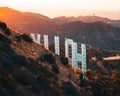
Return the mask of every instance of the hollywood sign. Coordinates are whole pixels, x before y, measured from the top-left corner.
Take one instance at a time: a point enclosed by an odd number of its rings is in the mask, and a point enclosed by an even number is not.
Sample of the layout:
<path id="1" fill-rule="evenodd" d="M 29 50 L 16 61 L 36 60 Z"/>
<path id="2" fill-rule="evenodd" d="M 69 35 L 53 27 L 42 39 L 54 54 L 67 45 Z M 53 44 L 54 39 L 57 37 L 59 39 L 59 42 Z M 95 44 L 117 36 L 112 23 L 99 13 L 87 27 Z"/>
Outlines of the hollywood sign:
<path id="1" fill-rule="evenodd" d="M 75 42 L 71 39 L 65 38 L 65 55 L 68 59 L 69 63 L 71 63 L 74 70 L 75 70 L 81 66 L 82 72 L 83 73 L 87 72 L 86 71 L 86 45 L 84 44 L 80 44 Z M 60 55 L 60 47 L 59 40 L 59 36 L 54 36 L 55 51 L 55 54 Z M 40 42 L 41 34 L 37 34 L 31 33 L 31 36 L 33 40 L 34 41 L 38 43 L 42 43 Z M 44 41 L 44 46 L 48 51 L 49 49 L 48 35 L 43 35 Z"/>

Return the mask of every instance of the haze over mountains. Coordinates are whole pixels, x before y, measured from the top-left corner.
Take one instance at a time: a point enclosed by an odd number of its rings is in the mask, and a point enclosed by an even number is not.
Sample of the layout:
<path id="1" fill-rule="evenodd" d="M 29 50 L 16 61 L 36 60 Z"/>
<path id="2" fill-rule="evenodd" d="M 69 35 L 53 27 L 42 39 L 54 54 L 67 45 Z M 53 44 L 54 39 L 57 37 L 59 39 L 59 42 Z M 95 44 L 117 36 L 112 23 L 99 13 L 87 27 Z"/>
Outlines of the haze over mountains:
<path id="1" fill-rule="evenodd" d="M 112 20 L 106 17 L 105 19 L 105 17 L 101 17 L 93 15 L 94 16 L 81 16 L 75 17 L 71 16 L 71 17 L 62 16 L 54 18 L 52 19 L 55 21 L 62 24 L 63 23 L 71 22 L 76 21 L 82 21 L 88 23 L 96 22 L 96 21 L 100 22 L 104 22 L 105 23 L 110 24 L 116 27 L 120 27 L 120 20 Z"/>
<path id="2" fill-rule="evenodd" d="M 66 37 L 69 38 L 71 38 L 80 43 L 84 43 L 89 44 L 95 47 L 105 48 L 110 49 L 114 49 L 119 50 L 120 46 L 120 24 L 120 20 L 111 20 L 107 18 L 104 18 L 96 16 L 89 16 L 81 17 L 83 16 L 75 17 L 62 17 L 52 18 L 52 19 L 46 16 L 39 14 L 26 12 L 22 12 L 11 9 L 7 7 L 1 7 L 0 10 L 0 20 L 1 20 L 7 23 L 8 25 L 17 30 L 24 33 L 35 33 L 46 34 L 50 36 L 59 35 L 62 40 Z"/>

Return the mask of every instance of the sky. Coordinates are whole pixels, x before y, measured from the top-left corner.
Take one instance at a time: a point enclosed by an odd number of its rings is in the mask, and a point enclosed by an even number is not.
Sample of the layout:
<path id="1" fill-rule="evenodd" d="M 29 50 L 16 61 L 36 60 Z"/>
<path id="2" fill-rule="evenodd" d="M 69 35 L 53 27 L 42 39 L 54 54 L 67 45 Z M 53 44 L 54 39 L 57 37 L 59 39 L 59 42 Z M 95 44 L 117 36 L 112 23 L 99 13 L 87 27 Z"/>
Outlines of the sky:
<path id="1" fill-rule="evenodd" d="M 0 5 L 1 7 L 6 6 L 7 6 L 14 9 L 26 12 L 27 11 L 36 13 L 40 13 L 47 16 L 53 18 L 51 17 L 63 16 L 63 15 L 67 16 L 71 16 L 88 15 L 92 15 L 94 14 L 98 16 L 107 17 L 114 19 L 120 19 L 120 0 L 0 0 Z"/>

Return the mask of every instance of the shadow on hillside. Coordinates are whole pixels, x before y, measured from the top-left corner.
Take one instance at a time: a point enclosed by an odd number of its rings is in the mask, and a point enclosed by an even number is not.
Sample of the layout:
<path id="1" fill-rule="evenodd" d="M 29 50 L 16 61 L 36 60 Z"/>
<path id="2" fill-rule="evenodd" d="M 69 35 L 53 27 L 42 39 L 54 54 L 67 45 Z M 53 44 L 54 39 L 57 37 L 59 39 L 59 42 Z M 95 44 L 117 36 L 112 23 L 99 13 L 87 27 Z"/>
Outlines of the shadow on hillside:
<path id="1" fill-rule="evenodd" d="M 57 64 L 56 63 L 56 59 L 54 55 L 49 53 L 44 54 L 40 56 L 37 60 L 31 59 L 33 58 L 28 58 L 15 52 L 14 49 L 11 48 L 10 44 L 12 44 L 12 40 L 8 37 L 11 33 L 7 27 L 5 23 L 0 24 L 0 29 L 2 29 L 2 30 L 0 34 L 0 96 L 65 96 L 63 95 L 59 95 L 59 94 L 61 90 L 58 84 L 58 78 L 57 74 L 59 74 L 59 69 Z M 73 85 L 69 82 L 65 83 L 63 83 L 63 93 L 67 94 L 65 95 L 67 96 L 71 96 L 70 93 L 73 96 L 75 96 L 76 90 Z M 25 41 L 28 41 L 28 43 L 32 43 L 31 37 L 30 39 L 29 36 L 25 34 L 22 35 L 14 37 L 18 40 L 16 41 L 21 41 L 21 39 Z M 51 69 L 43 65 L 43 63 L 39 62 L 39 60 L 48 64 L 53 68 Z M 35 95 L 31 95 L 32 92 Z M 56 91 L 53 91 L 54 90 Z"/>
<path id="2" fill-rule="evenodd" d="M 64 93 L 65 94 L 67 95 L 65 96 L 76 96 L 77 94 L 77 90 L 76 89 L 71 82 L 68 81 L 68 82 L 63 83 L 62 90 Z"/>
<path id="3" fill-rule="evenodd" d="M 0 22 L 0 29 L 2 29 L 6 35 L 10 35 L 11 33 L 9 29 L 8 27 L 7 29 L 7 25 L 3 22 Z"/>
<path id="4" fill-rule="evenodd" d="M 50 82 L 48 78 L 45 73 L 50 74 L 49 70 L 43 70 L 46 69 L 42 66 L 40 66 L 36 60 L 33 60 L 30 58 L 27 59 L 25 56 L 17 54 L 13 49 L 12 50 L 8 43 L 5 43 L 0 41 L 0 87 L 0 96 L 8 96 L 8 94 L 12 96 L 26 96 L 24 95 L 19 95 L 19 93 L 23 94 L 23 92 L 22 91 L 17 89 L 19 85 L 19 84 L 24 87 L 27 88 L 27 86 L 32 86 L 26 90 L 29 91 L 31 91 L 36 94 L 41 94 L 46 93 L 51 90 L 50 86 Z M 54 92 L 53 93 L 49 92 L 49 94 L 53 94 Z M 6 95 L 1 95 L 4 94 L 5 94 L 6 92 Z M 54 78 L 54 75 L 53 76 Z"/>
<path id="5" fill-rule="evenodd" d="M 43 62 L 47 62 L 51 64 L 52 66 L 52 71 L 56 73 L 57 75 L 59 73 L 59 69 L 57 64 L 56 63 L 56 59 L 52 54 L 48 53 L 47 53 L 45 54 L 44 54 L 40 56 L 39 57 L 38 59 Z"/>

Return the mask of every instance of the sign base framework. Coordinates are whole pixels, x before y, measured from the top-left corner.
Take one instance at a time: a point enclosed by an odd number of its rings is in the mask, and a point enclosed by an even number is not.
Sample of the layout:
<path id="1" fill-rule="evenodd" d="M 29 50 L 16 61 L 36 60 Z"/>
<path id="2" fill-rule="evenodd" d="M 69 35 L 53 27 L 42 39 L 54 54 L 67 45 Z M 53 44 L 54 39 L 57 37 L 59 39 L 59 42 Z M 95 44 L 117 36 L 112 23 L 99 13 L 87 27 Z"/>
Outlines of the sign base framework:
<path id="1" fill-rule="evenodd" d="M 79 44 L 73 41 L 73 39 L 65 38 L 65 57 L 67 57 L 69 61 L 70 65 L 71 63 L 73 68 L 75 71 L 78 67 L 79 68 L 81 69 L 83 74 L 85 73 L 87 68 L 86 65 L 87 67 L 86 62 L 86 45 L 84 44 L 80 44 L 80 48 L 79 46 L 78 48 Z M 60 55 L 60 51 L 59 40 L 59 36 L 54 36 L 55 51 L 55 54 Z M 31 33 L 31 36 L 35 42 L 40 43 L 41 36 L 42 35 L 38 34 Z M 47 50 L 49 50 L 48 35 L 43 35 L 44 39 L 44 45 Z"/>
<path id="2" fill-rule="evenodd" d="M 85 44 L 81 44 L 81 49 L 78 49 L 78 45 L 75 41 L 74 43 L 72 39 L 67 39 L 66 37 L 65 42 L 65 55 L 68 59 L 70 64 L 71 63 L 72 63 L 73 69 L 76 70 L 77 68 L 81 68 L 79 67 L 81 66 L 82 72 L 83 73 L 87 72 L 86 71 L 86 45 Z M 69 47 L 71 44 L 72 48 L 70 49 L 72 49 L 70 53 Z M 79 51 L 77 50 L 82 50 L 81 54 L 77 52 Z M 81 61 L 81 65 L 78 65 L 80 64 L 80 63 Z"/>

